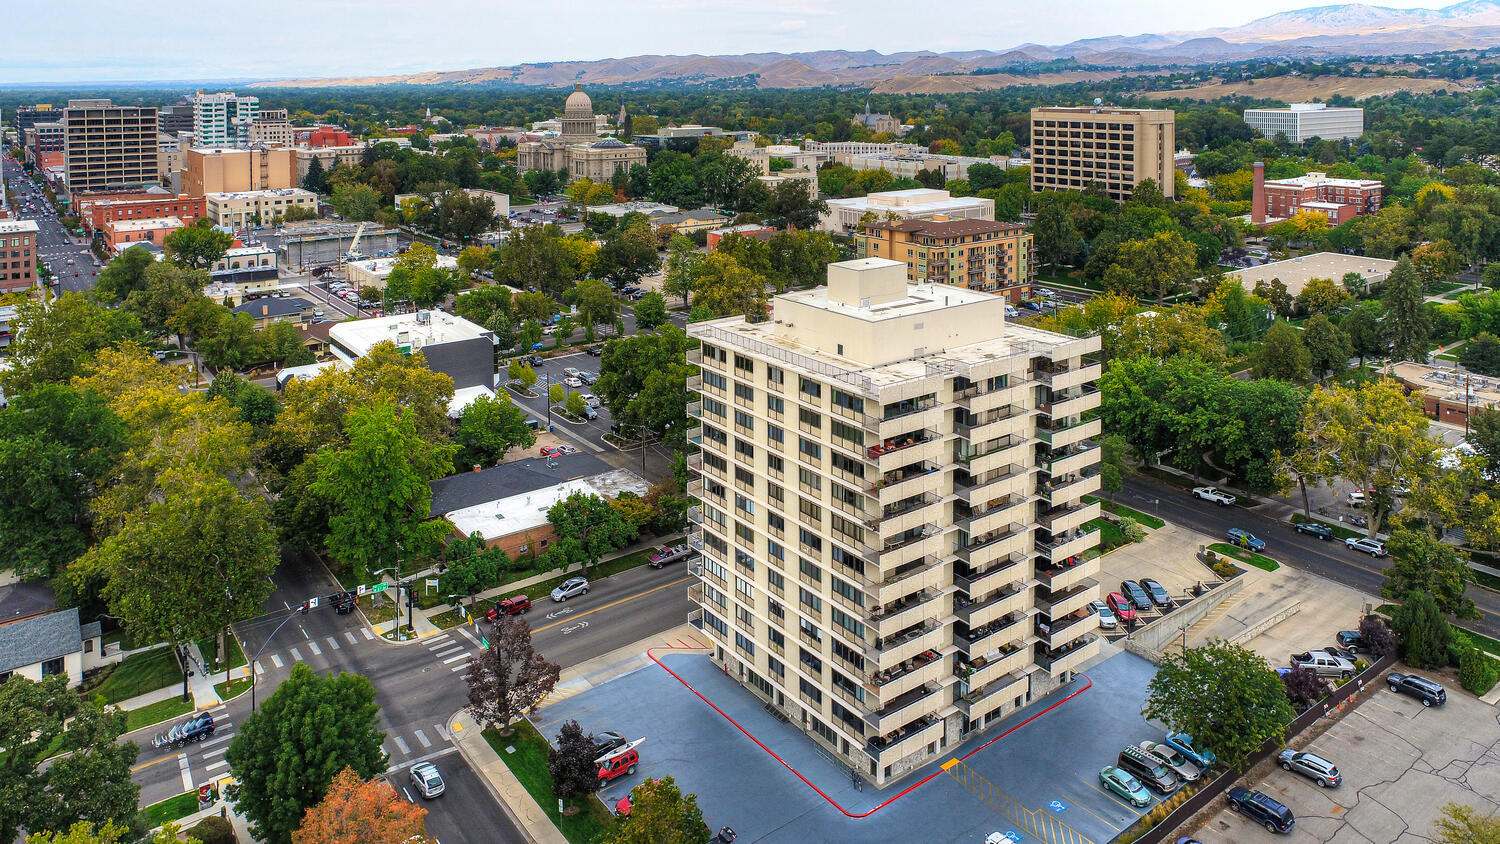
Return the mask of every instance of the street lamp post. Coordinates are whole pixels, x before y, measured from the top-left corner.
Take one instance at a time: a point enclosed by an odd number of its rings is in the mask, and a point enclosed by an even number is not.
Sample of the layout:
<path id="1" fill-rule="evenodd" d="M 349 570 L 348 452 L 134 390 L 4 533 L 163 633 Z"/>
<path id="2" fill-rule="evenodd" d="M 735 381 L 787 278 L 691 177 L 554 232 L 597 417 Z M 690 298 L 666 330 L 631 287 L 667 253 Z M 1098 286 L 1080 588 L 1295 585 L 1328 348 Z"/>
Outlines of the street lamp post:
<path id="1" fill-rule="evenodd" d="M 256 692 L 257 684 L 256 680 L 257 676 L 254 668 L 259 657 L 266 647 L 285 624 L 293 618 L 298 613 L 290 613 L 273 631 L 266 639 L 250 661 L 250 674 L 252 682 L 252 712 L 256 711 Z"/>

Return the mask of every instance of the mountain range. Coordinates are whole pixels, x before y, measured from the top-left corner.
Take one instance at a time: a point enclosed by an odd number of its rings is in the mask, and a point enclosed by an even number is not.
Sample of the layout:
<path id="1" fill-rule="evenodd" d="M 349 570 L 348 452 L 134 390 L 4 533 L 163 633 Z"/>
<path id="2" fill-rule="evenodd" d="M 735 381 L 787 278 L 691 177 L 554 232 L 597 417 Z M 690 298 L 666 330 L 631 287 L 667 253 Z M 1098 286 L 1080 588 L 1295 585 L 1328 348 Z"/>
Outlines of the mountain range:
<path id="1" fill-rule="evenodd" d="M 1119 70 L 1152 66 L 1188 66 L 1263 58 L 1315 59 L 1343 56 L 1389 56 L 1500 46 L 1500 0 L 1469 0 L 1438 9 L 1396 9 L 1359 3 L 1313 7 L 1270 15 L 1240 26 L 1195 31 L 1092 38 L 1051 46 L 1028 43 L 1002 50 L 895 52 L 831 50 L 787 54 L 771 52 L 736 55 L 647 55 L 591 61 L 552 62 L 386 76 L 262 81 L 252 87 L 314 87 L 344 85 L 502 85 L 533 86 L 740 83 L 765 88 L 798 88 L 832 86 L 873 87 L 877 92 L 914 93 L 985 89 L 1015 84 L 1078 81 L 1116 76 Z M 1058 59 L 1072 59 L 1092 70 L 1027 75 L 1028 68 Z M 969 76 L 966 82 L 935 85 L 930 79 Z"/>

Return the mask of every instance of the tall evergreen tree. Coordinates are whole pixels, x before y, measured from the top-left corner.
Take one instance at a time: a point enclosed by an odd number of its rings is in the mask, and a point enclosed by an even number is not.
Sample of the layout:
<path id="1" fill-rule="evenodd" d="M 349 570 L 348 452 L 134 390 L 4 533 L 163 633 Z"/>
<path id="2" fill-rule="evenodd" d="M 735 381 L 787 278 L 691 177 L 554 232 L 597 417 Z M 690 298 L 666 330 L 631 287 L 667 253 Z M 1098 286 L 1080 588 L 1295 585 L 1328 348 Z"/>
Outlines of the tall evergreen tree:
<path id="1" fill-rule="evenodd" d="M 1395 360 L 1425 361 L 1429 347 L 1430 315 L 1426 309 L 1420 279 L 1409 261 L 1404 258 L 1399 261 L 1384 284 L 1382 299 L 1387 309 L 1385 323 L 1392 356 Z"/>
<path id="2" fill-rule="evenodd" d="M 325 173 L 321 160 L 314 157 L 310 163 L 308 170 L 301 183 L 303 189 L 316 193 L 323 193 Z"/>

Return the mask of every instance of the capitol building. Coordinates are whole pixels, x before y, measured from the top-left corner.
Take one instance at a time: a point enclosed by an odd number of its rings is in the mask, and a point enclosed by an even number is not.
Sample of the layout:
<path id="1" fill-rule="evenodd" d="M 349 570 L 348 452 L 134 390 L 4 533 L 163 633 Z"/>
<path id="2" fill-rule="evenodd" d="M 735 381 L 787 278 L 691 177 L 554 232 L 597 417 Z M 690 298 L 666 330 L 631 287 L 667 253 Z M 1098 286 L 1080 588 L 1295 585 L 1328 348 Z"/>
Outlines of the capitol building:
<path id="1" fill-rule="evenodd" d="M 615 138 L 598 138 L 596 120 L 590 98 L 577 85 L 565 102 L 560 135 L 519 144 L 517 161 L 519 172 L 541 169 L 556 171 L 567 169 L 570 182 L 586 177 L 596 182 L 609 182 L 617 169 L 647 164 L 647 151 L 643 148 L 625 143 Z"/>

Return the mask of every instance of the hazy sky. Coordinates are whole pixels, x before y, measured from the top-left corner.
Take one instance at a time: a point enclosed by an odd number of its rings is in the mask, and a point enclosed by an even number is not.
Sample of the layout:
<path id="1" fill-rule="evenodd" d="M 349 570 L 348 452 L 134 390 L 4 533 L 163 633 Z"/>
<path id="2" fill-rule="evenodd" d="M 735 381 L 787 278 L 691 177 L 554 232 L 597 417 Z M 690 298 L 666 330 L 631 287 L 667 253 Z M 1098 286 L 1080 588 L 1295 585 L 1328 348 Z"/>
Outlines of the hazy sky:
<path id="1" fill-rule="evenodd" d="M 497 0 L 250 0 L 246 2 L 205 2 L 201 0 L 5 0 L 0 35 L 0 83 L 46 83 L 364 75 L 507 65 L 525 62 L 596 59 L 645 54 L 732 54 L 761 51 L 794 52 L 826 49 L 931 50 L 1005 49 L 1024 43 L 1060 44 L 1081 38 L 1238 25 L 1265 15 L 1319 4 L 1316 0 L 1273 0 L 1228 6 L 1200 0 L 952 0 L 930 5 L 901 0 L 604 0 Z M 1438 8 L 1443 0 L 1388 0 L 1382 6 Z"/>

